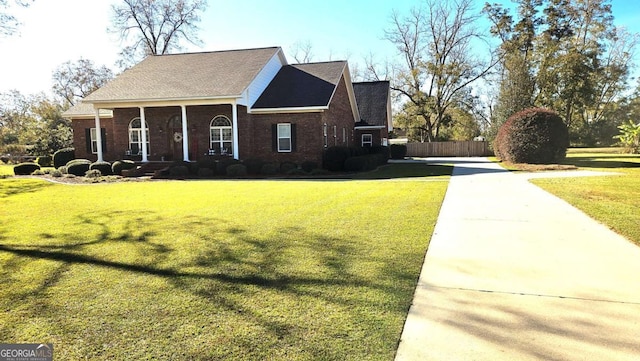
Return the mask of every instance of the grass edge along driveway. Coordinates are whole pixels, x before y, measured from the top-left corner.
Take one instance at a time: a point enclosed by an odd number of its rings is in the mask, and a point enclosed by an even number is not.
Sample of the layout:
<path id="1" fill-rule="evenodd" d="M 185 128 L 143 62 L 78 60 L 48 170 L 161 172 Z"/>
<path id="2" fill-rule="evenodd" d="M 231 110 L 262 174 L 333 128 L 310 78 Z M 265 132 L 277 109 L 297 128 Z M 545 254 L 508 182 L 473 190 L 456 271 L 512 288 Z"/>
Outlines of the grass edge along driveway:
<path id="1" fill-rule="evenodd" d="M 608 153 L 590 153 L 577 151 L 569 152 L 563 164 L 576 165 L 579 169 L 619 173 L 618 175 L 605 176 L 547 179 L 535 179 L 530 182 L 563 199 L 596 220 L 606 225 L 613 230 L 640 246 L 640 224 L 637 220 L 640 213 L 640 155 L 631 155 Z"/>
<path id="2" fill-rule="evenodd" d="M 432 182 L 419 177 L 410 181 L 214 181 L 123 183 L 83 186 L 55 185 L 37 180 L 12 178 L 0 180 L 0 270 L 4 284 L 0 291 L 0 339 L 4 342 L 53 342 L 57 359 L 184 359 L 392 360 L 408 310 L 425 253 L 446 190 L 447 180 Z"/>

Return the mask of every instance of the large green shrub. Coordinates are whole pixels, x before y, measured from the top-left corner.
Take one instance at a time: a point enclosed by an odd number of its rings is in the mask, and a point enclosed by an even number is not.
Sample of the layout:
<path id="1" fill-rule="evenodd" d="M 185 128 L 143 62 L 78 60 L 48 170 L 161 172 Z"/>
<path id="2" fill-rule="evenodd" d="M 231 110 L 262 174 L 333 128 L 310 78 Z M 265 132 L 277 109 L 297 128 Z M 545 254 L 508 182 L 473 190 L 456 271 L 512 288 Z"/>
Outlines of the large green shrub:
<path id="1" fill-rule="evenodd" d="M 282 174 L 286 174 L 293 169 L 297 169 L 298 168 L 296 164 L 292 162 L 288 162 L 282 162 L 280 165 L 280 171 Z"/>
<path id="2" fill-rule="evenodd" d="M 57 151 L 53 154 L 53 167 L 58 168 L 65 165 L 69 162 L 75 159 L 75 149 L 73 148 L 64 148 Z"/>
<path id="3" fill-rule="evenodd" d="M 376 157 L 373 155 L 365 155 L 363 156 L 357 156 L 348 158 L 345 162 L 344 167 L 346 171 L 353 172 L 360 172 L 365 171 L 372 170 L 376 168 Z"/>
<path id="4" fill-rule="evenodd" d="M 569 140 L 568 130 L 561 118 L 555 111 L 539 108 L 529 108 L 514 114 L 501 126 L 494 141 L 493 149 L 499 159 L 514 163 L 551 164 L 560 162 L 565 158 Z"/>
<path id="5" fill-rule="evenodd" d="M 111 175 L 112 173 L 112 167 L 110 163 L 108 162 L 95 162 L 90 165 L 89 169 L 92 170 L 99 170 L 102 175 L 104 176 Z"/>
<path id="6" fill-rule="evenodd" d="M 390 157 L 393 159 L 402 159 L 406 156 L 407 152 L 407 146 L 404 144 L 392 144 L 389 148 Z"/>
<path id="7" fill-rule="evenodd" d="M 86 159 L 74 159 L 66 164 L 67 173 L 70 174 L 77 176 L 84 176 L 89 169 L 90 165 L 91 165 L 91 161 Z"/>
<path id="8" fill-rule="evenodd" d="M 31 162 L 27 162 L 25 163 L 21 163 L 15 166 L 13 170 L 15 175 L 30 175 L 34 172 L 38 170 L 40 170 L 40 166 L 36 163 Z"/>
<path id="9" fill-rule="evenodd" d="M 115 175 L 122 175 L 122 171 L 132 169 L 136 167 L 136 165 L 134 161 L 128 160 L 123 160 L 119 161 L 115 161 L 112 165 L 112 173 Z"/>

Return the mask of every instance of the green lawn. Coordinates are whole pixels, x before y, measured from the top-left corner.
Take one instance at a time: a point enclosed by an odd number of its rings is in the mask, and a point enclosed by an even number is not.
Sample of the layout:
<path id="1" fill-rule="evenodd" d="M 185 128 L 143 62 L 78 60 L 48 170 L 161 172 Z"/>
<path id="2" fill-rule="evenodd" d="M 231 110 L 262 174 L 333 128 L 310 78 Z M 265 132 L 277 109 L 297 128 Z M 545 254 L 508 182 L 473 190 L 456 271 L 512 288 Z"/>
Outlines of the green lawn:
<path id="1" fill-rule="evenodd" d="M 416 177 L 408 180 L 264 181 L 182 181 L 77 185 L 59 185 L 31 179 L 8 178 L 0 180 L 0 271 L 4 285 L 0 290 L 0 341 L 5 342 L 54 342 L 56 360 L 94 359 L 289 360 L 392 360 L 447 184 L 446 177 Z M 370 178 L 392 178 L 384 168 Z"/>
<path id="2" fill-rule="evenodd" d="M 640 215 L 640 155 L 611 154 L 583 152 L 574 151 L 569 153 L 564 163 L 574 165 L 582 169 L 620 173 L 619 175 L 602 177 L 581 177 L 558 179 L 538 179 L 531 181 L 546 190 L 564 199 L 595 219 L 603 223 L 640 246 L 640 223 L 637 219 Z"/>

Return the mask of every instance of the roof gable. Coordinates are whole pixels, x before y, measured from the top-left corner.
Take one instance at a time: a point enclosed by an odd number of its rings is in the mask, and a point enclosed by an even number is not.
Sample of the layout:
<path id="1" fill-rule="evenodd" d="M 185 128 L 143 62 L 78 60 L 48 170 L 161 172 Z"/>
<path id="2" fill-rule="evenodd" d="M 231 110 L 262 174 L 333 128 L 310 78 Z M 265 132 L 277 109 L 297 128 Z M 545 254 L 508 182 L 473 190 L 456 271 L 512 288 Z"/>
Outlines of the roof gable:
<path id="1" fill-rule="evenodd" d="M 301 64 L 283 66 L 251 108 L 255 109 L 298 108 L 315 107 L 327 107 L 346 67 L 346 62 L 342 61 L 332 62 Z"/>
<path id="2" fill-rule="evenodd" d="M 201 99 L 227 97 L 239 97 L 247 88 L 258 74 L 270 60 L 282 50 L 278 47 L 267 48 L 164 55 L 150 56 L 138 64 L 124 72 L 108 83 L 85 98 L 84 102 L 93 103 L 151 101 L 187 99 Z"/>
<path id="3" fill-rule="evenodd" d="M 366 126 L 388 126 L 390 115 L 390 86 L 389 81 L 377 81 L 375 82 L 367 82 L 353 83 L 353 87 L 361 119 L 359 125 Z"/>

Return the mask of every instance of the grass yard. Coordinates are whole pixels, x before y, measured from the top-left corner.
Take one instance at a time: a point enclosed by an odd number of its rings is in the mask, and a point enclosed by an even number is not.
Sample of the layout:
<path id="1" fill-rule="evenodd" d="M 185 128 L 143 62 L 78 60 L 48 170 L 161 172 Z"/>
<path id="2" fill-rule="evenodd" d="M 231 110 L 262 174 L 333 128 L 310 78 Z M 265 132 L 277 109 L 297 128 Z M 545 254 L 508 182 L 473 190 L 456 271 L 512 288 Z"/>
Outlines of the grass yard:
<path id="1" fill-rule="evenodd" d="M 417 177 L 409 180 L 263 181 L 183 181 L 73 185 L 52 184 L 39 180 L 19 178 L 0 179 L 0 271 L 4 283 L 0 291 L 0 341 L 5 342 L 53 342 L 56 360 L 186 359 L 191 360 L 393 360 L 425 253 L 447 185 L 446 178 Z M 391 178 L 383 168 L 375 178 Z"/>
<path id="2" fill-rule="evenodd" d="M 640 223 L 638 219 L 640 215 L 640 155 L 632 155 L 596 153 L 572 151 L 568 153 L 565 163 L 583 169 L 620 173 L 615 176 L 582 177 L 558 179 L 536 179 L 531 181 L 546 190 L 562 198 L 595 219 L 603 223 L 640 246 Z"/>

